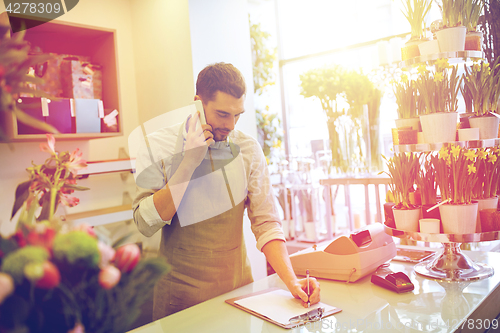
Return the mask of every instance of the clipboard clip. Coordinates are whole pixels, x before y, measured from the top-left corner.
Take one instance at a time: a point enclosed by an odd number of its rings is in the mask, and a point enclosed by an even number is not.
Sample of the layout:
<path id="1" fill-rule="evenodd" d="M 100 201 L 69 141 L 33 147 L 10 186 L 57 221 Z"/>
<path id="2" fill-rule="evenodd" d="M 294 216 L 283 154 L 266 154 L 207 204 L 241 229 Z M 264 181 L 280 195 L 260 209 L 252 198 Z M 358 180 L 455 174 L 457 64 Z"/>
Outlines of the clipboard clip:
<path id="1" fill-rule="evenodd" d="M 296 324 L 316 321 L 321 320 L 325 309 L 323 308 L 317 308 L 298 316 L 293 317 L 289 319 L 290 324 Z"/>

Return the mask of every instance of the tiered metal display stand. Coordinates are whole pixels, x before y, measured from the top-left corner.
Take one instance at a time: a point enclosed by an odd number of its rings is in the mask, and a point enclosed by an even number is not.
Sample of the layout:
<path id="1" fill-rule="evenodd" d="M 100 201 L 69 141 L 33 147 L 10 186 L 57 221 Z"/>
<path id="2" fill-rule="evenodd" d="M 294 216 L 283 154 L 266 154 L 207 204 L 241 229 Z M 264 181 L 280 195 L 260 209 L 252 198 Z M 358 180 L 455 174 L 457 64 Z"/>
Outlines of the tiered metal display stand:
<path id="1" fill-rule="evenodd" d="M 451 281 L 472 281 L 487 278 L 494 274 L 493 268 L 485 264 L 474 262 L 461 251 L 460 244 L 465 243 L 500 240 L 500 231 L 488 232 L 469 234 L 428 234 L 395 229 L 385 225 L 385 232 L 392 236 L 404 239 L 427 242 L 438 242 L 443 244 L 443 248 L 429 259 L 418 264 L 414 268 L 415 272 L 428 278 L 439 280 L 444 282 Z M 500 146 L 500 139 L 490 139 L 488 140 L 460 141 L 444 143 L 428 144 L 394 145 L 394 152 L 415 152 L 436 151 L 440 150 L 443 146 L 454 144 L 466 148 L 483 148 Z M 479 51 L 464 51 L 460 52 L 450 52 L 418 57 L 407 60 L 401 63 L 399 67 L 409 67 L 426 62 L 431 63 L 440 58 L 447 58 L 453 62 L 465 62 L 470 60 L 483 59 L 484 57 L 483 53 Z"/>

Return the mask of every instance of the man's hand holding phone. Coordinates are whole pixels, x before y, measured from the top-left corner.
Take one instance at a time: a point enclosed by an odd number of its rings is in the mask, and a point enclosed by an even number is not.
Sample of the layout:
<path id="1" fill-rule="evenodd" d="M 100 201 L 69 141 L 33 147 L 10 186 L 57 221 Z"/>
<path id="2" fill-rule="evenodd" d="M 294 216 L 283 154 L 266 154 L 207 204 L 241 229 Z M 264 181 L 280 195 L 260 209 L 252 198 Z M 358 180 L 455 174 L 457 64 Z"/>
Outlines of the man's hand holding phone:
<path id="1" fill-rule="evenodd" d="M 200 118 L 200 111 L 197 111 L 194 116 L 190 116 L 188 119 L 186 128 L 187 132 L 186 139 L 184 147 L 185 154 L 184 159 L 195 167 L 197 167 L 202 161 L 205 156 L 208 149 L 209 145 L 215 142 L 214 139 L 211 126 L 207 124 L 201 124 L 200 128 L 198 126 Z"/>

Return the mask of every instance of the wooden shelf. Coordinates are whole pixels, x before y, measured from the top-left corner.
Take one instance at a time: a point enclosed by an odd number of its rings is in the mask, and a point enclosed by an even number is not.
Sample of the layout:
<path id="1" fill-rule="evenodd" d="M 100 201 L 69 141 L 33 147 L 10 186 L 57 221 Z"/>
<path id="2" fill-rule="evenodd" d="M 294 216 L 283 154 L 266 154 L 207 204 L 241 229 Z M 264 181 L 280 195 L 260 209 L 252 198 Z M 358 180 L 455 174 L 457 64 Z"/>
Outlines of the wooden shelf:
<path id="1" fill-rule="evenodd" d="M 117 117 L 118 128 L 116 132 L 84 133 L 74 133 L 54 134 L 55 138 L 61 140 L 83 140 L 121 136 L 123 129 L 120 102 L 120 96 L 118 86 L 118 78 L 116 46 L 116 30 L 78 24 L 56 20 L 48 22 L 26 30 L 25 39 L 34 47 L 39 47 L 43 53 L 50 53 L 91 57 L 91 61 L 102 66 L 102 101 L 106 110 L 112 110 L 116 109 L 119 113 Z M 11 142 L 36 141 L 42 141 L 46 140 L 45 134 L 18 134 L 16 117 L 10 113 L 0 120 Z M 5 11 L 1 16 L 3 22 L 7 15 Z"/>
<path id="2" fill-rule="evenodd" d="M 76 225 L 83 223 L 85 223 L 91 226 L 103 225 L 118 222 L 125 221 L 134 219 L 133 218 L 132 204 L 126 204 L 128 205 L 123 205 L 95 210 L 72 214 L 65 215 L 63 220 L 68 220 L 73 222 Z"/>

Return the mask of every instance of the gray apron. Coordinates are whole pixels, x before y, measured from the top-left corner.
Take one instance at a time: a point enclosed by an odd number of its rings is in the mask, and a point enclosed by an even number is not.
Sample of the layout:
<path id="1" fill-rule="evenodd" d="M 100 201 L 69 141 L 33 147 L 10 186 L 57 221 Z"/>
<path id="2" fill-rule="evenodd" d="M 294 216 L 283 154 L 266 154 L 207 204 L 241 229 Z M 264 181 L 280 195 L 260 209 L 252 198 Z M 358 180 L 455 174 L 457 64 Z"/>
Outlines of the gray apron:
<path id="1" fill-rule="evenodd" d="M 226 149 L 230 149 L 233 157 L 229 160 L 214 159 L 213 163 L 206 157 L 195 171 L 191 179 L 199 179 L 204 176 L 213 174 L 213 168 L 219 171 L 223 169 L 226 181 L 219 182 L 220 178 L 212 178 L 211 193 L 199 193 L 199 188 L 190 183 L 177 210 L 170 224 L 163 227 L 160 248 L 160 253 L 172 267 L 172 271 L 158 282 L 155 288 L 154 298 L 153 321 L 158 319 L 253 282 L 250 266 L 246 251 L 243 234 L 243 224 L 244 200 L 240 200 L 242 193 L 232 195 L 227 183 L 231 184 L 241 182 L 241 176 L 244 172 L 241 155 L 237 146 L 231 143 Z M 221 199 L 211 194 L 223 191 L 230 193 L 232 207 L 215 216 L 212 212 L 211 217 L 200 222 L 182 226 L 179 220 L 179 216 L 188 216 L 190 211 L 207 210 L 206 207 L 217 207 L 217 203 Z M 182 159 L 181 153 L 174 155 L 172 162 L 171 175 L 176 171 Z M 176 152 L 183 152 L 183 137 L 181 128 L 176 145 Z M 201 194 L 208 203 L 202 208 L 195 204 Z"/>

